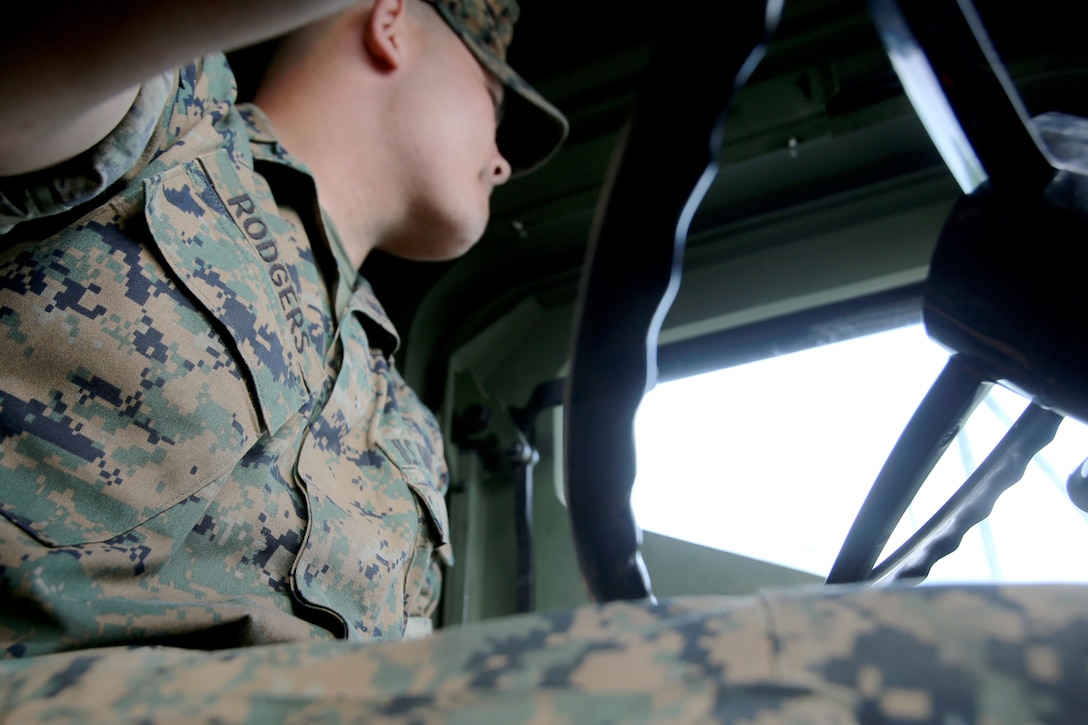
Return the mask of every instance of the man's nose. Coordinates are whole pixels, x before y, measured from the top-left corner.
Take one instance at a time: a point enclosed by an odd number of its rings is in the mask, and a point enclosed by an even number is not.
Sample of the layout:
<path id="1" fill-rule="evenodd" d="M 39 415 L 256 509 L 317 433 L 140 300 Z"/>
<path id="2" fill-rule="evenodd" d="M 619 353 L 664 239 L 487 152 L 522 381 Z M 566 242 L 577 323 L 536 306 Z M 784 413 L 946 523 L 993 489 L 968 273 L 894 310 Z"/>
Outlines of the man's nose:
<path id="1" fill-rule="evenodd" d="M 496 154 L 495 160 L 493 162 L 491 171 L 493 184 L 496 186 L 504 184 L 509 180 L 512 172 L 509 162 L 500 154 Z"/>

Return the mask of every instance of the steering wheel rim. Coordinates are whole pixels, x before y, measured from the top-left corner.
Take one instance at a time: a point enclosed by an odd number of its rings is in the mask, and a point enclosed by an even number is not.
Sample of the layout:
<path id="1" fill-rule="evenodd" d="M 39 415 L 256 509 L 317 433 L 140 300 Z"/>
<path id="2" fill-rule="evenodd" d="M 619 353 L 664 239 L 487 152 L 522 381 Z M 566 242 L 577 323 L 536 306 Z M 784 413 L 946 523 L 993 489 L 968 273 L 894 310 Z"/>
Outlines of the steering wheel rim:
<path id="1" fill-rule="evenodd" d="M 587 588 L 595 601 L 653 598 L 640 550 L 641 534 L 629 507 L 635 469 L 633 418 L 644 393 L 655 384 L 657 335 L 677 288 L 688 225 L 716 172 L 727 106 L 761 59 L 781 13 L 782 0 L 751 0 L 730 4 L 714 0 L 691 2 L 664 34 L 646 72 L 642 93 L 610 169 L 591 236 L 576 318 L 572 370 L 568 380 L 565 409 L 566 493 L 576 551 Z M 723 68 L 721 84 L 708 84 L 699 70 L 710 67 Z M 602 464 L 601 450 L 611 454 Z"/>

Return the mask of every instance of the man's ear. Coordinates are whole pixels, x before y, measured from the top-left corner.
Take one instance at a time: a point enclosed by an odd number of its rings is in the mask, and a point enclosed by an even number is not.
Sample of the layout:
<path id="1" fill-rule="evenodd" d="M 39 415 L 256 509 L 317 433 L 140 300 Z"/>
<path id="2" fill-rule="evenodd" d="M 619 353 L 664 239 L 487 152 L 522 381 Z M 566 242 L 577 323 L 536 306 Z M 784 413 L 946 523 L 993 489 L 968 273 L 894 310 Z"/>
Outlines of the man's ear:
<path id="1" fill-rule="evenodd" d="M 377 66 L 385 70 L 390 70 L 400 67 L 404 60 L 408 10 L 407 3 L 411 0 L 374 0 L 373 6 L 367 19 L 363 30 L 365 47 Z"/>

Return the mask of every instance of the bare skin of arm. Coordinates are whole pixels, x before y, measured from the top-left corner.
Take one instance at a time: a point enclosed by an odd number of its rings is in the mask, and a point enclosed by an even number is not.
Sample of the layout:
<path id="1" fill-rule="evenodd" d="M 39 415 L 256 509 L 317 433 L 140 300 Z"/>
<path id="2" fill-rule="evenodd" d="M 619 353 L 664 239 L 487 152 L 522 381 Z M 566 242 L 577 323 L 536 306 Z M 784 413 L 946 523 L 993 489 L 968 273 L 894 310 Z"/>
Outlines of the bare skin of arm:
<path id="1" fill-rule="evenodd" d="M 143 80 L 209 52 L 235 48 L 278 35 L 354 4 L 357 0 L 189 0 L 169 2 L 162 0 L 62 0 L 28 4 L 18 18 L 9 21 L 0 53 L 0 176 L 11 176 L 51 166 L 86 150 L 105 137 L 127 112 Z"/>

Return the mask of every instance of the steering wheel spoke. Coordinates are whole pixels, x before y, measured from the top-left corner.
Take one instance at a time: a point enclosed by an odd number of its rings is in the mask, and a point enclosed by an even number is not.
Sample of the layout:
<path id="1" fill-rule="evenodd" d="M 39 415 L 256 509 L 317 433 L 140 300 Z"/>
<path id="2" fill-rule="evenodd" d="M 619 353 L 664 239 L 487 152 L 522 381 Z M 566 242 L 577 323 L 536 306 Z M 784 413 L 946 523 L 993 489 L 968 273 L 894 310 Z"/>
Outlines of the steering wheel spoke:
<path id="1" fill-rule="evenodd" d="M 1031 403 L 986 459 L 951 498 L 905 543 L 873 569 L 868 579 L 876 584 L 899 579 L 924 579 L 938 560 L 956 550 L 968 530 L 988 517 L 1000 495 L 1021 480 L 1031 459 L 1053 439 L 1064 416 Z"/>

